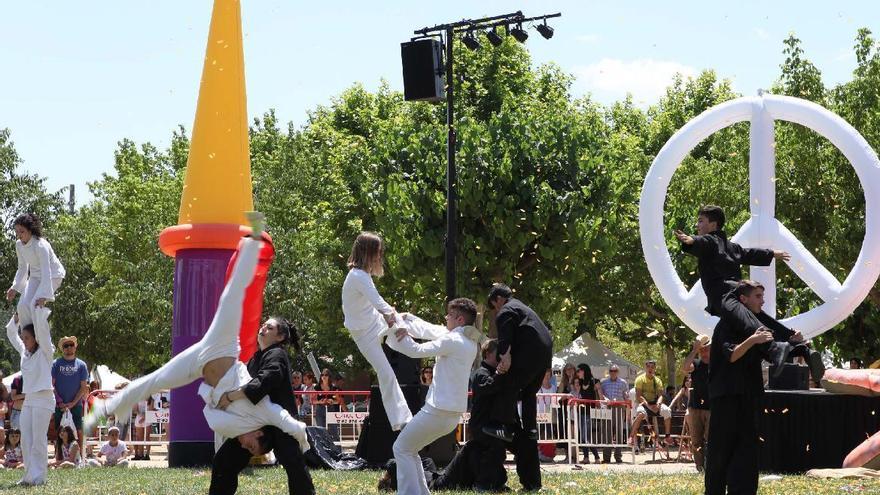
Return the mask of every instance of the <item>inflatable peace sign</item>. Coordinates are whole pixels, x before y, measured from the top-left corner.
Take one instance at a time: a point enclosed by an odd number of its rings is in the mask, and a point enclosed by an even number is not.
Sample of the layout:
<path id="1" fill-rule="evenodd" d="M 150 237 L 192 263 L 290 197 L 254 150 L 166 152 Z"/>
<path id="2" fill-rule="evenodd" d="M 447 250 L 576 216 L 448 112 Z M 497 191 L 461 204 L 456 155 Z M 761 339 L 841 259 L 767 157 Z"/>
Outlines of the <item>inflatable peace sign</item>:
<path id="1" fill-rule="evenodd" d="M 677 315 L 694 331 L 710 334 L 718 319 L 705 312 L 706 299 L 699 281 L 689 292 L 677 275 L 667 248 L 667 235 L 663 219 L 664 203 L 671 177 L 683 159 L 698 143 L 719 130 L 742 121 L 750 121 L 750 218 L 732 239 L 744 246 L 780 249 L 791 253 L 790 267 L 824 302 L 807 312 L 782 320 L 787 326 L 799 330 L 808 338 L 821 334 L 850 315 L 866 296 L 880 273 L 880 161 L 865 139 L 843 119 L 823 107 L 802 99 L 758 93 L 758 97 L 744 97 L 721 104 L 703 112 L 675 133 L 659 152 L 647 173 L 640 198 L 639 213 L 641 241 L 648 268 L 662 296 Z M 826 138 L 838 148 L 854 167 L 865 195 L 865 236 L 856 264 L 842 283 L 829 272 L 775 216 L 775 159 L 774 120 L 784 120 L 808 127 Z M 765 312 L 775 316 L 776 283 L 775 262 L 768 267 L 751 267 L 751 278 L 765 285 Z"/>

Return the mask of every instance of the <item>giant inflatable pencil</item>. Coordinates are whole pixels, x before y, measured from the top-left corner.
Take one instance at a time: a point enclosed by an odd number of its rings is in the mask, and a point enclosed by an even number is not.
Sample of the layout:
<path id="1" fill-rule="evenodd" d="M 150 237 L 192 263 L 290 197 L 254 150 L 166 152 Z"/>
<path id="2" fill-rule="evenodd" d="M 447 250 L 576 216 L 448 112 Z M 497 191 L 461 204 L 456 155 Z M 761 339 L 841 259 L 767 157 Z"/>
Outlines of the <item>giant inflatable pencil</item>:
<path id="1" fill-rule="evenodd" d="M 209 326 L 225 283 L 227 267 L 241 237 L 249 232 L 243 212 L 253 210 L 252 185 L 250 167 L 240 6 L 239 0 L 214 0 L 213 9 L 177 225 L 166 228 L 159 237 L 159 246 L 164 253 L 175 258 L 172 351 L 173 356 L 199 340 Z M 204 404 L 197 395 L 198 382 L 171 392 L 169 466 L 178 467 L 210 464 L 213 454 L 214 438 L 201 413 Z M 270 243 L 262 252 L 260 269 L 253 285 L 249 289 L 243 328 L 243 343 L 250 343 L 254 340 L 260 315 L 253 313 L 262 309 L 262 290 L 273 251 Z"/>

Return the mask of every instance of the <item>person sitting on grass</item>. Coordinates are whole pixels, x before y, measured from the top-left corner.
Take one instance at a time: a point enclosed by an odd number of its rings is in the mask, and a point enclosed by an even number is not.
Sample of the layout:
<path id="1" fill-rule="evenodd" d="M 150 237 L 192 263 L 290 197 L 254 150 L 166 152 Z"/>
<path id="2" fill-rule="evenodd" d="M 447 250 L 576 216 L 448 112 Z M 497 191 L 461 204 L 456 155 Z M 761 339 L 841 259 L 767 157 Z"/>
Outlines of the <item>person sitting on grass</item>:
<path id="1" fill-rule="evenodd" d="M 4 457 L 3 466 L 8 469 L 23 469 L 24 467 L 22 448 L 20 443 L 21 437 L 21 432 L 17 429 L 11 429 L 7 435 L 4 445 Z"/>
<path id="2" fill-rule="evenodd" d="M 57 436 L 55 448 L 55 461 L 49 465 L 53 468 L 73 468 L 80 467 L 82 463 L 81 454 L 74 430 L 69 426 L 62 427 Z"/>
<path id="3" fill-rule="evenodd" d="M 89 466 L 98 467 L 128 467 L 130 452 L 125 442 L 120 439 L 120 429 L 114 426 L 109 428 L 108 433 L 108 441 L 103 444 L 97 454 L 96 458 L 88 460 Z M 105 456 L 105 459 L 100 459 Z"/>

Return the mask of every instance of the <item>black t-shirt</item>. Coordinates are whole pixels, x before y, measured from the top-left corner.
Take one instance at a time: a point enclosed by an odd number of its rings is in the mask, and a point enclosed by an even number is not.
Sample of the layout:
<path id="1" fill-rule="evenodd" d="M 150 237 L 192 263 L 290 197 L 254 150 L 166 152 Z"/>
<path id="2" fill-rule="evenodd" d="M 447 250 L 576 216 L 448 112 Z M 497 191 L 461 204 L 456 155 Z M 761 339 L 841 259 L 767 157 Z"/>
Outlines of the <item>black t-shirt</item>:
<path id="1" fill-rule="evenodd" d="M 688 407 L 696 409 L 700 409 L 709 410 L 709 365 L 698 358 L 694 362 L 694 369 L 691 373 L 692 386 L 689 397 Z"/>

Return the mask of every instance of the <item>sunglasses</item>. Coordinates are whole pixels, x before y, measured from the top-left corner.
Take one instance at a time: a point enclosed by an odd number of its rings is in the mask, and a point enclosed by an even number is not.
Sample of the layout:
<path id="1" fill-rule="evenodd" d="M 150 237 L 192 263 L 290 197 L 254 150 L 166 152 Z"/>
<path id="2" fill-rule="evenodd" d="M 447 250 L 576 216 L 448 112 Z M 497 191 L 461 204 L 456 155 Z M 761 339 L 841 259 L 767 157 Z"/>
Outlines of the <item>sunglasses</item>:
<path id="1" fill-rule="evenodd" d="M 71 348 L 75 347 L 75 344 L 71 343 L 66 343 L 62 345 L 62 348 L 67 349 L 67 348 Z"/>

